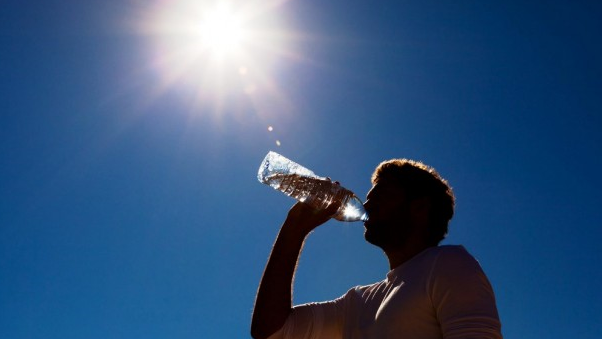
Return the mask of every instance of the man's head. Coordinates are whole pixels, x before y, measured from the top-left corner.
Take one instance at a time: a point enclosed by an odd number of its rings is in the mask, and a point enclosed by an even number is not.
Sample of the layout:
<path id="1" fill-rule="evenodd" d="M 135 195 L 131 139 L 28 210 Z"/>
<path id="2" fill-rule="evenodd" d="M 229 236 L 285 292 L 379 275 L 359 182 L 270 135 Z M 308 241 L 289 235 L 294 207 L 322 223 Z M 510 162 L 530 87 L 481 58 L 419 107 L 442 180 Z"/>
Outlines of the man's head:
<path id="1" fill-rule="evenodd" d="M 434 169 L 420 162 L 404 159 L 391 159 L 378 165 L 372 176 L 373 187 L 369 194 L 366 203 L 366 208 L 371 219 L 366 224 L 366 239 L 373 244 L 383 247 L 402 243 L 415 234 L 419 233 L 429 245 L 436 245 L 446 236 L 448 229 L 448 224 L 454 213 L 454 196 L 450 186 Z"/>

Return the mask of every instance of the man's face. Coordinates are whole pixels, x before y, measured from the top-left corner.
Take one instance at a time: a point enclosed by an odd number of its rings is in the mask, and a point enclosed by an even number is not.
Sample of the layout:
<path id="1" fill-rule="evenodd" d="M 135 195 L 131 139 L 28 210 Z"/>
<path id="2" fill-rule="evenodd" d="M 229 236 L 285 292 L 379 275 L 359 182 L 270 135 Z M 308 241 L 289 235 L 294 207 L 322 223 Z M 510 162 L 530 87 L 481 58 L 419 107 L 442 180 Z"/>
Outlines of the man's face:
<path id="1" fill-rule="evenodd" d="M 402 188 L 388 180 L 382 179 L 369 191 L 366 201 L 364 205 L 369 216 L 369 220 L 364 223 L 365 227 L 365 239 L 370 243 L 380 247 L 385 250 L 388 248 L 398 248 L 404 245 L 410 235 L 413 231 L 413 226 L 410 220 L 410 205 Z"/>

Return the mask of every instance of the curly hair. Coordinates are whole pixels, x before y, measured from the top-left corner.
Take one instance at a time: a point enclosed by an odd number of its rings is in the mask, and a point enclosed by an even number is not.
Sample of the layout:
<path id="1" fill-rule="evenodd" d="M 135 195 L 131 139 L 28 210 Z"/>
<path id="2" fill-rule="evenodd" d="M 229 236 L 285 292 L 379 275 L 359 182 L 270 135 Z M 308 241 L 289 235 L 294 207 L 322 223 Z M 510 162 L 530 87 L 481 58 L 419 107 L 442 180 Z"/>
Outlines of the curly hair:
<path id="1" fill-rule="evenodd" d="M 434 168 L 428 166 L 421 162 L 407 159 L 393 159 L 382 162 L 378 165 L 373 174 L 371 180 L 374 186 L 381 180 L 385 178 L 399 185 L 404 191 L 409 201 L 421 198 L 426 198 L 430 201 L 429 218 L 430 235 L 429 240 L 432 244 L 437 244 L 446 237 L 448 230 L 448 225 L 454 213 L 455 199 L 452 189 L 446 180 L 442 178 Z"/>

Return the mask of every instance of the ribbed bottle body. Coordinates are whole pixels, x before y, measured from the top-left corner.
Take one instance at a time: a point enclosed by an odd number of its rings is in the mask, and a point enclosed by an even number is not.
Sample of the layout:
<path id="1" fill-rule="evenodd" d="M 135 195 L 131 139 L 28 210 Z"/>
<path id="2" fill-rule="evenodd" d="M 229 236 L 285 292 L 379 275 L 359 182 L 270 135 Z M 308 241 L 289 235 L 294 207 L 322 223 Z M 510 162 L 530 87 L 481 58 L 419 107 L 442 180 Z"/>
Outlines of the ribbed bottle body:
<path id="1" fill-rule="evenodd" d="M 363 221 L 367 220 L 367 216 L 361 201 L 353 192 L 330 180 L 330 179 L 317 176 L 310 170 L 274 152 L 269 152 L 259 169 L 258 176 L 259 181 L 272 187 L 297 200 L 308 204 L 317 209 L 324 209 L 333 202 L 341 202 L 341 206 L 333 218 L 342 221 Z"/>

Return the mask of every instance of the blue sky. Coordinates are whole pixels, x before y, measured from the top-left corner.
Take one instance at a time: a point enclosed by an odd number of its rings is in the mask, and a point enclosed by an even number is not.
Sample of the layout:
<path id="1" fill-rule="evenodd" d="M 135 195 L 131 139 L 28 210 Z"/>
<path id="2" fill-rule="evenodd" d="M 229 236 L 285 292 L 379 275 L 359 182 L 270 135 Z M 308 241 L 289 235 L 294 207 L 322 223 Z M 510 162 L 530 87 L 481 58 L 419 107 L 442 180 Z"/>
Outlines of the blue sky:
<path id="1" fill-rule="evenodd" d="M 0 4 L 0 338 L 247 338 L 254 295 L 271 246 L 292 200 L 257 182 L 256 171 L 265 153 L 272 149 L 365 196 L 373 168 L 381 161 L 398 156 L 421 160 L 435 167 L 454 187 L 458 206 L 445 243 L 462 244 L 479 260 L 494 285 L 505 338 L 599 338 L 602 333 L 600 248 L 602 115 L 602 5 L 595 1 L 406 1 L 375 4 L 367 1 L 259 1 L 231 2 L 234 9 L 246 15 L 245 30 L 256 33 L 243 46 L 246 54 L 219 59 L 208 54 L 190 54 L 196 35 L 184 32 L 178 24 L 195 18 L 194 9 L 212 8 L 210 1 L 85 1 L 51 0 L 38 5 L 8 0 Z M 381 280 L 388 270 L 383 253 L 363 241 L 361 224 L 330 221 L 308 239 L 297 274 L 295 303 L 336 298 L 353 286 Z"/>

